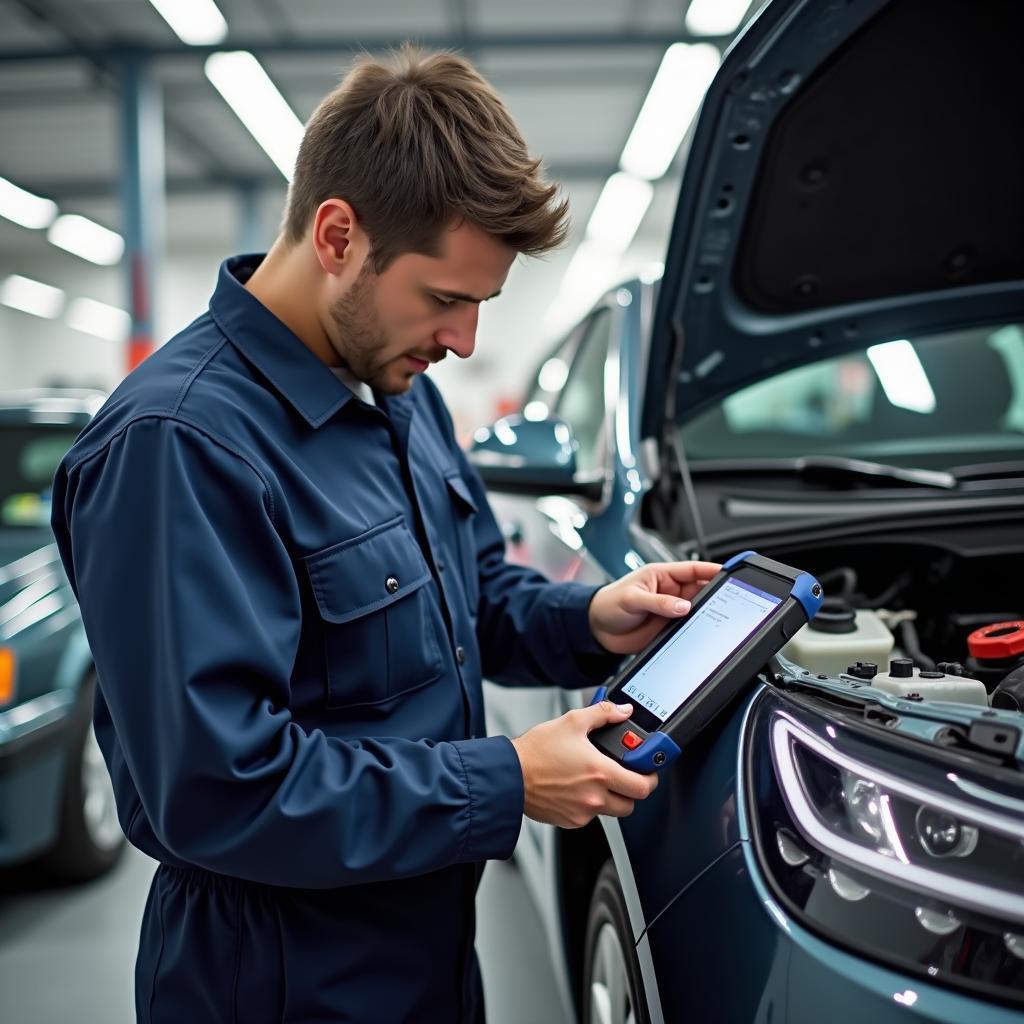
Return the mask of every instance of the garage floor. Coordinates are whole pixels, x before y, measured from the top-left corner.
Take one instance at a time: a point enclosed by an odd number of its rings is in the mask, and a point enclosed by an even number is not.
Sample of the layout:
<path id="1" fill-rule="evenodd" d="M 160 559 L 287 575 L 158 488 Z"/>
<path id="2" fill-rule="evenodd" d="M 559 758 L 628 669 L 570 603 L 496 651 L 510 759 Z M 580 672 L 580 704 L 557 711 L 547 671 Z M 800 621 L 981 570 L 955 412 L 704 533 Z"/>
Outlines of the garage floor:
<path id="1" fill-rule="evenodd" d="M 43 885 L 28 871 L 0 877 L 0 1018 L 13 1024 L 52 1024 L 61 1020 L 129 1024 L 133 1021 L 132 974 L 143 907 L 154 863 L 131 847 L 111 875 L 88 885 L 58 890 Z M 547 958 L 540 924 L 518 872 L 510 864 L 494 863 L 488 867 L 479 895 L 478 949 L 482 964 L 490 1024 L 566 1024 Z"/>

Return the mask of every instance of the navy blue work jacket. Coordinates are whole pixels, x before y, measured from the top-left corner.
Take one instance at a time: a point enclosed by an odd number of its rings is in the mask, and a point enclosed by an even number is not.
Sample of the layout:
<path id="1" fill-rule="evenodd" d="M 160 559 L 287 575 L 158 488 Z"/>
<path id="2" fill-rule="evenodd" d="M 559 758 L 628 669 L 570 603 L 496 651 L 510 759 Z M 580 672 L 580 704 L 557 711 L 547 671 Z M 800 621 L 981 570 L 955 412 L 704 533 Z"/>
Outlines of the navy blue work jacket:
<path id="1" fill-rule="evenodd" d="M 78 600 L 99 675 L 95 730 L 112 775 L 122 827 L 133 844 L 160 862 L 147 903 L 136 973 L 137 1017 L 145 1022 L 452 1022 L 484 1019 L 473 945 L 473 900 L 481 861 L 510 857 L 520 830 L 524 790 L 517 754 L 507 737 L 486 738 L 480 679 L 577 687 L 597 682 L 617 666 L 588 630 L 587 609 L 594 588 L 547 581 L 535 571 L 510 565 L 479 479 L 456 444 L 449 415 L 434 385 L 421 375 L 407 394 L 361 401 L 243 286 L 260 257 L 225 262 L 209 310 L 128 376 L 77 440 L 56 476 L 52 526 Z"/>

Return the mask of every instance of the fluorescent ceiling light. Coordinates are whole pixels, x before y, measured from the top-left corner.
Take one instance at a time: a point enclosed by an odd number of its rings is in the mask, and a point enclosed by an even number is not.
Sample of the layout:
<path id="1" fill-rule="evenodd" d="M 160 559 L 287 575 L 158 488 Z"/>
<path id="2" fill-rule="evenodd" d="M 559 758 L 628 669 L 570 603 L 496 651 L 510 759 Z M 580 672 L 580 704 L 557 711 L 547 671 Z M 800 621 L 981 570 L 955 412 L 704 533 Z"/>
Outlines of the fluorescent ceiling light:
<path id="1" fill-rule="evenodd" d="M 61 289 L 18 275 L 10 275 L 0 287 L 0 303 L 23 312 L 49 319 L 57 317 L 63 307 L 65 295 Z"/>
<path id="2" fill-rule="evenodd" d="M 226 37 L 228 29 L 227 23 L 213 0 L 149 0 L 152 5 L 184 43 L 191 45 L 206 45 L 219 43 Z"/>
<path id="3" fill-rule="evenodd" d="M 935 395 L 917 354 L 910 342 L 905 339 L 871 346 L 867 350 L 867 356 L 875 370 L 886 397 L 893 406 L 920 413 L 933 413 L 936 407 Z"/>
<path id="4" fill-rule="evenodd" d="M 287 180 L 291 180 L 304 129 L 302 124 L 255 57 L 246 51 L 213 53 L 205 62 L 205 74 L 259 144 L 279 169 Z"/>
<path id="5" fill-rule="evenodd" d="M 100 265 L 114 265 L 120 260 L 124 250 L 124 240 L 119 234 L 106 228 L 83 216 L 71 214 L 66 214 L 57 218 L 48 231 L 47 238 L 53 244 L 85 259 Z"/>
<path id="6" fill-rule="evenodd" d="M 653 188 L 650 182 L 619 171 L 608 179 L 598 199 L 587 226 L 586 239 L 616 253 L 623 253 L 627 249 L 640 225 L 653 197 Z"/>
<path id="7" fill-rule="evenodd" d="M 560 298 L 573 302 L 577 300 L 590 304 L 606 289 L 615 266 L 618 262 L 617 257 L 606 249 L 586 239 L 576 249 L 565 272 L 561 285 Z"/>
<path id="8" fill-rule="evenodd" d="M 667 50 L 623 151 L 620 165 L 622 170 L 641 178 L 658 179 L 666 173 L 718 68 L 721 58 L 717 47 L 704 43 L 690 45 L 677 43 Z"/>
<path id="9" fill-rule="evenodd" d="M 664 274 L 664 263 L 657 261 L 653 261 L 644 265 L 639 272 L 639 277 L 642 282 L 646 284 L 652 284 L 661 280 Z"/>
<path id="10" fill-rule="evenodd" d="M 21 188 L 4 178 L 0 177 L 0 216 L 29 229 L 40 229 L 48 227 L 58 215 L 58 205 L 52 201 L 35 195 Z"/>
<path id="11" fill-rule="evenodd" d="M 557 297 L 545 315 L 543 328 L 546 333 L 557 335 L 561 334 L 580 318 L 610 285 L 620 261 L 619 255 L 589 240 L 584 240 L 575 250 L 562 279 Z"/>
<path id="12" fill-rule="evenodd" d="M 686 29 L 695 35 L 706 35 L 710 36 L 731 34 L 738 27 L 750 5 L 751 0 L 691 0 L 686 14 L 685 23 Z"/>
<path id="13" fill-rule="evenodd" d="M 131 317 L 127 312 L 119 308 L 88 298 L 76 298 L 70 304 L 66 320 L 67 324 L 74 329 L 112 341 L 123 341 L 127 339 L 131 328 Z"/>

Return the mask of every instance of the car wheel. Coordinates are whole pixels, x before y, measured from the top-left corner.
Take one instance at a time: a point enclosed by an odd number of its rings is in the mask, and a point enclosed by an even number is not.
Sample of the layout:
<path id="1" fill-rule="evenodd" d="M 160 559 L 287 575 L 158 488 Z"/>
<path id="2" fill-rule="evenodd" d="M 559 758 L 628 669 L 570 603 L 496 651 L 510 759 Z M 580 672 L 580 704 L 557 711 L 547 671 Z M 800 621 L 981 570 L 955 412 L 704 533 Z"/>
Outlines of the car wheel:
<path id="1" fill-rule="evenodd" d="M 48 873 L 67 880 L 84 881 L 98 876 L 111 868 L 123 851 L 125 839 L 118 821 L 112 783 L 94 733 L 92 718 L 95 677 L 93 673 L 84 681 L 73 715 L 69 734 L 68 757 L 62 805 L 60 830 L 56 844 L 43 859 L 43 866 Z"/>
<path id="2" fill-rule="evenodd" d="M 612 861 L 607 861 L 598 876 L 591 901 L 586 935 L 582 999 L 584 1024 L 650 1024 L 640 970 L 623 894 Z"/>

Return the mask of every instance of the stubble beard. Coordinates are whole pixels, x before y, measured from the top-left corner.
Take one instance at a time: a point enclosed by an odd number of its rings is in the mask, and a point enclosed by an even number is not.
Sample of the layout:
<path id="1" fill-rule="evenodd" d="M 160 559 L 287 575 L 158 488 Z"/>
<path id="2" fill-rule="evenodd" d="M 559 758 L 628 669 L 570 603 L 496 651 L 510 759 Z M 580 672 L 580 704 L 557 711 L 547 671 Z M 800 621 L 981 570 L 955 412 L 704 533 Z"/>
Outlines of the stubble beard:
<path id="1" fill-rule="evenodd" d="M 374 303 L 373 273 L 365 264 L 349 291 L 330 308 L 330 315 L 336 331 L 335 349 L 353 375 L 376 390 L 386 394 L 398 394 L 407 390 L 411 382 L 408 378 L 397 384 L 386 372 L 390 359 L 382 358 L 389 340 L 379 322 Z"/>

